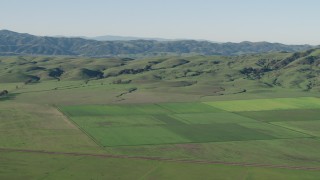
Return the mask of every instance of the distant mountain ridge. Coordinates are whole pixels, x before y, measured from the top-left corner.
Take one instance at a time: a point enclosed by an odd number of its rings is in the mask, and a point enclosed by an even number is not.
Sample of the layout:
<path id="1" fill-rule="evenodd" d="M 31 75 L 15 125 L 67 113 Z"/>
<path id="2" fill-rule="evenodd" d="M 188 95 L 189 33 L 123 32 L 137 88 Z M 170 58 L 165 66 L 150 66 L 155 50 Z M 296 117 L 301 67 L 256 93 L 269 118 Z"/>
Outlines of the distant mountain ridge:
<path id="1" fill-rule="evenodd" d="M 139 37 L 131 36 L 122 36 L 110 35 L 96 36 L 92 37 L 88 36 L 67 36 L 59 35 L 57 36 L 53 36 L 51 37 L 64 38 L 80 38 L 89 40 L 104 41 L 126 41 L 139 40 L 143 40 L 160 41 L 169 41 L 182 40 L 186 40 L 184 39 L 174 39 L 156 38 Z"/>
<path id="2" fill-rule="evenodd" d="M 236 55 L 254 53 L 260 53 L 281 51 L 292 52 L 303 51 L 315 47 L 310 45 L 287 45 L 278 43 L 260 42 L 223 43 L 214 43 L 206 41 L 185 40 L 169 41 L 144 40 L 112 41 L 100 41 L 80 38 L 36 36 L 24 33 L 19 33 L 7 30 L 0 30 L 0 55 L 62 55 L 77 56 L 100 57 L 112 56 L 131 55 L 148 55 L 171 54 L 175 55 L 186 54 L 217 55 Z"/>
<path id="3" fill-rule="evenodd" d="M 118 36 L 110 35 L 107 35 L 103 36 L 89 37 L 85 37 L 85 39 L 88 39 L 100 41 L 125 41 L 140 40 L 144 40 L 161 41 L 173 41 L 172 39 L 158 38 L 151 38 L 141 37 L 125 36 Z"/>

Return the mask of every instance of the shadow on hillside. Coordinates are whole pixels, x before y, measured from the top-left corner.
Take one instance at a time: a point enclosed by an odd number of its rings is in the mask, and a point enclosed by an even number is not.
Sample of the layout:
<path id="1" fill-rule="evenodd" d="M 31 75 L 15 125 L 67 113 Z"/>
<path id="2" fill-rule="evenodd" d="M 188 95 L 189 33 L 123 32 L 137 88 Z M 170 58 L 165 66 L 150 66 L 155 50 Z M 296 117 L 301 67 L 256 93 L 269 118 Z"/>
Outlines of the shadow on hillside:
<path id="1" fill-rule="evenodd" d="M 0 103 L 2 101 L 6 101 L 15 99 L 16 97 L 19 93 L 12 93 L 5 96 L 1 97 L 0 98 Z"/>

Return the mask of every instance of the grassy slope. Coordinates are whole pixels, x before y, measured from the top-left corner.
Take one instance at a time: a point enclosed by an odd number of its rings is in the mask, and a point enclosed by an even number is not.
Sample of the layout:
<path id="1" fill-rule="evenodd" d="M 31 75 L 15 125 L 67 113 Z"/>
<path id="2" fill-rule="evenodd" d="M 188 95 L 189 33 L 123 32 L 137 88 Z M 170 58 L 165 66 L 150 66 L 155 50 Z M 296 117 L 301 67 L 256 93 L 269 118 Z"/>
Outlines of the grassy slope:
<path id="1" fill-rule="evenodd" d="M 143 91 L 145 90 L 160 93 L 164 91 L 174 93 L 178 93 L 182 92 L 192 95 L 210 96 L 215 95 L 239 93 L 244 91 L 256 93 L 258 91 L 272 92 L 278 88 L 286 88 L 317 92 L 319 83 L 317 78 L 319 67 L 319 55 L 320 50 L 314 50 L 309 52 L 295 53 L 270 53 L 229 57 L 219 56 L 198 56 L 182 57 L 178 56 L 168 57 L 158 57 L 139 59 L 129 61 L 121 58 L 92 58 L 70 57 L 33 57 L 29 56 L 21 57 L 0 57 L 0 83 L 15 83 L 11 89 L 15 89 L 16 84 L 20 86 L 24 82 L 31 79 L 40 78 L 40 83 L 49 80 L 55 81 L 54 88 L 61 86 L 64 82 L 57 82 L 56 78 L 65 81 L 82 80 L 85 86 L 84 82 L 90 80 L 97 84 L 102 83 L 105 85 L 116 82 L 126 88 L 135 87 L 139 87 L 138 91 Z M 245 68 L 252 68 L 251 70 L 243 71 Z M 98 78 L 103 79 L 93 81 Z"/>

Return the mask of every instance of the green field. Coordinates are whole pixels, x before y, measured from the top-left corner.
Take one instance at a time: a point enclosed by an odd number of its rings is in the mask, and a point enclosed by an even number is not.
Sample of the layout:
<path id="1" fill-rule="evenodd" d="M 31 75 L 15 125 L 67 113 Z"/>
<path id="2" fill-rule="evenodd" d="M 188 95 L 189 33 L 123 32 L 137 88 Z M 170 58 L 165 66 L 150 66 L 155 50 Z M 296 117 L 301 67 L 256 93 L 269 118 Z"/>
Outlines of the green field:
<path id="1" fill-rule="evenodd" d="M 257 122 L 256 120 L 242 116 L 233 113 L 225 112 L 219 112 L 215 113 L 204 113 L 184 114 L 174 114 L 174 116 L 182 121 L 187 124 L 202 124 L 221 123 L 232 123 L 251 122 Z"/>
<path id="2" fill-rule="evenodd" d="M 237 179 L 241 180 L 250 179 L 290 179 L 294 180 L 307 179 L 317 179 L 320 175 L 320 171 L 300 170 L 257 167 L 248 167 L 208 164 L 181 163 L 177 162 L 167 162 L 151 161 L 131 159 L 122 159 L 104 158 L 85 156 L 55 155 L 49 154 L 37 154 L 10 152 L 0 152 L 1 168 L 0 179 L 33 179 L 36 177 L 40 179 L 79 179 L 83 180 L 92 179 L 141 179 L 145 180 L 150 179 L 186 179 L 190 180 L 199 178 L 204 179 Z"/>
<path id="3" fill-rule="evenodd" d="M 94 142 L 76 127 L 54 107 L 42 105 L 19 103 L 8 103 L 0 103 L 0 142 L 1 148 L 27 149 L 36 150 L 48 150 L 55 151 L 72 152 L 76 149 L 85 152 L 99 152 L 100 150 Z"/>
<path id="4" fill-rule="evenodd" d="M 39 3 L 35 1 L 11 1 L 0 3 L 2 16 L 0 27 L 21 30 L 26 29 L 31 32 L 21 33 L 0 29 L 0 180 L 190 180 L 320 180 L 320 46 L 316 44 L 320 40 L 302 32 L 293 38 L 285 38 L 285 28 L 293 30 L 288 35 L 304 29 L 314 33 L 320 30 L 315 27 L 320 11 L 309 1 L 300 1 L 303 5 L 315 8 L 299 8 L 295 2 L 263 6 L 261 1 L 251 2 L 246 7 L 243 1 L 234 1 L 218 14 L 219 6 L 224 6 L 222 1 L 194 1 L 200 8 L 190 6 L 191 1 L 157 1 L 161 6 L 150 6 L 153 1 L 105 1 L 109 6 L 101 6 L 101 11 L 91 12 L 96 4 L 89 1 L 90 6 L 81 8 L 81 1 L 65 6 L 61 3 Z M 146 30 L 148 38 L 122 37 L 118 40 L 102 40 L 106 38 L 118 39 L 118 36 L 84 37 L 80 33 L 86 30 L 80 26 L 95 30 L 84 34 L 91 36 L 104 31 L 108 33 L 143 34 Z M 223 43 L 202 40 L 192 40 L 192 36 L 201 39 L 210 36 Z M 162 31 L 173 40 L 151 37 Z M 280 43 L 264 42 L 263 30 L 272 33 L 264 38 Z M 56 19 L 55 23 L 65 22 L 66 26 L 56 26 L 49 22 Z M 144 4 L 142 12 L 134 7 L 139 3 Z M 239 32 L 224 39 L 218 33 L 231 34 Z M 303 39 L 314 45 L 298 45 Z M 177 27 L 186 30 L 170 35 Z M 32 30 L 46 36 L 31 36 Z M 64 17 L 62 9 L 72 9 Z M 245 41 L 239 43 L 229 42 L 224 43 L 225 40 Z M 63 37 L 49 37 L 56 32 Z M 49 32 L 42 32 L 41 28 L 51 28 Z M 198 36 L 193 28 L 204 32 Z M 244 18 L 234 17 L 232 13 L 245 16 Z M 78 35 L 71 32 L 71 28 L 77 29 Z M 26 7 L 32 3 L 35 10 Z M 297 45 L 287 45 L 282 42 L 289 42 Z M 209 17 L 210 13 L 215 13 L 216 17 Z M 255 28 L 246 27 L 247 22 Z M 224 27 L 233 27 L 223 32 Z M 174 39 L 175 34 L 183 39 Z M 314 18 L 303 18 L 304 14 Z M 189 32 L 195 35 L 185 37 Z M 193 14 L 199 9 L 201 14 Z M 277 18 L 277 10 L 282 16 Z M 117 27 L 122 27 L 121 31 L 116 31 Z M 245 40 L 253 40 L 262 42 L 251 42 Z M 170 26 L 161 26 L 165 22 Z M 235 25 L 230 20 L 237 20 Z M 189 13 L 178 13 L 182 10 Z M 99 17 L 91 18 L 98 13 Z M 255 23 L 254 18 L 261 20 Z M 149 23 L 144 28 L 143 23 Z M 277 40 L 276 35 L 282 37 Z"/>
<path id="5" fill-rule="evenodd" d="M 96 128 L 110 127 L 123 126 L 138 126 L 155 125 L 159 125 L 164 124 L 166 123 L 162 121 L 157 118 L 161 116 L 167 116 L 165 115 L 130 115 L 129 119 L 128 116 L 118 115 L 120 116 L 88 116 L 72 117 L 72 120 L 76 121 L 81 127 Z"/>
<path id="6" fill-rule="evenodd" d="M 221 112 L 221 110 L 219 109 L 214 108 L 202 103 L 192 102 L 194 103 L 162 103 L 158 105 L 164 108 L 165 108 L 174 113 L 196 113 Z"/>
<path id="7" fill-rule="evenodd" d="M 320 100 L 317 98 L 303 97 L 305 98 L 288 98 L 249 100 L 222 101 L 199 103 L 171 103 L 149 104 L 115 105 L 99 105 L 63 106 L 59 108 L 72 119 L 71 120 L 103 146 L 109 147 L 174 144 L 217 142 L 260 140 L 286 139 L 303 138 L 312 138 L 314 135 L 298 128 L 288 128 L 291 124 L 280 123 L 287 121 L 292 121 L 291 117 L 299 118 L 304 112 L 309 120 L 313 118 L 317 118 L 318 112 L 315 108 Z M 294 116 L 291 109 L 296 109 L 298 115 Z M 265 122 L 276 121 L 281 124 L 272 124 Z M 224 110 L 237 111 L 237 113 L 227 112 Z M 259 102 L 263 106 L 257 106 Z M 244 106 L 252 104 L 256 106 Z M 265 111 L 254 111 L 263 109 Z M 280 107 L 286 110 L 279 110 Z"/>
<path id="8" fill-rule="evenodd" d="M 260 111 L 255 111 L 237 112 L 237 114 L 250 118 L 256 119 L 259 121 L 268 122 L 287 121 L 306 121 L 319 120 L 320 114 L 320 113 L 319 109 L 297 109 L 293 110 L 280 110 Z"/>
<path id="9" fill-rule="evenodd" d="M 67 118 L 53 107 L 40 105 L 9 102 L 1 105 L 0 128 L 1 135 L 0 142 L 5 151 L 1 152 L 2 164 L 0 178 L 5 179 L 32 179 L 36 177 L 47 179 L 67 178 L 72 179 L 109 178 L 126 179 L 130 178 L 139 179 L 193 179 L 197 177 L 204 179 L 210 179 L 214 177 L 221 179 L 229 179 L 238 178 L 241 173 L 241 179 L 268 179 L 274 177 L 281 179 L 316 179 L 319 175 L 318 170 L 305 170 L 309 167 L 320 167 L 320 163 L 316 159 L 320 159 L 320 154 L 317 150 L 320 146 L 319 134 L 317 130 L 318 125 L 318 113 L 316 109 L 308 109 L 229 112 L 216 107 L 212 108 L 207 103 L 164 103 L 117 105 L 83 105 L 59 106 L 59 110 L 66 114 Z M 167 159 L 171 161 L 186 159 L 195 160 L 195 163 L 156 161 L 143 159 L 157 157 Z M 122 158 L 104 158 L 98 156 L 112 154 Z M 253 167 L 246 167 L 241 164 L 254 163 Z M 303 98 L 305 103 L 307 99 L 312 103 L 314 98 Z M 127 159 L 126 156 L 139 157 L 138 159 Z M 258 167 L 265 164 L 277 167 Z M 231 166 L 226 163 L 241 163 Z M 219 162 L 219 165 L 209 164 L 212 162 Z M 73 155 L 73 153 L 83 153 L 83 155 Z M 295 167 L 302 168 L 301 170 L 292 169 Z M 297 106 L 293 99 L 292 106 Z M 197 161 L 205 161 L 198 165 Z M 239 99 L 230 102 L 237 103 Z M 129 173 L 123 174 L 123 169 Z M 40 153 L 36 150 L 48 152 Z M 12 173 L 19 170 L 19 174 Z"/>
<path id="10" fill-rule="evenodd" d="M 122 105 L 102 106 L 89 105 L 75 106 L 68 106 L 63 109 L 68 115 L 73 116 L 81 116 L 85 115 L 87 116 L 91 115 L 95 116 L 100 115 L 100 116 L 113 115 L 125 115 L 154 114 L 167 114 L 168 112 L 167 110 L 158 106 L 153 104 L 144 105 L 140 105 L 134 104 L 136 105 Z"/>
<path id="11" fill-rule="evenodd" d="M 286 128 L 287 128 L 302 132 L 306 134 L 309 134 L 313 136 L 320 137 L 320 130 L 319 132 L 320 124 L 320 120 L 316 120 L 318 121 L 299 121 L 281 122 L 274 122 L 272 123 Z"/>
<path id="12" fill-rule="evenodd" d="M 231 95 L 198 97 L 187 90 L 182 93 L 147 90 L 151 86 L 140 85 L 146 89 L 120 97 L 114 97 L 130 85 L 101 85 L 101 80 L 85 84 L 78 81 L 62 82 L 57 83 L 52 81 L 26 86 L 16 91 L 16 96 L 11 99 L 0 99 L 0 156 L 1 162 L 0 179 L 138 179 L 210 179 L 214 178 L 223 179 L 319 179 L 320 158 L 319 109 L 319 100 L 317 96 L 308 97 L 311 93 L 289 91 L 273 93 L 268 92 Z M 14 88 L 12 83 L 5 86 Z M 59 90 L 53 90 L 57 85 Z"/>
<path id="13" fill-rule="evenodd" d="M 275 110 L 300 109 L 319 109 L 320 107 L 320 100 L 319 98 L 307 97 L 303 97 L 301 98 L 288 98 L 266 99 L 244 100 L 234 101 L 230 101 L 210 102 L 206 102 L 206 104 L 210 105 L 216 108 L 222 109 L 228 111 L 234 112 L 245 111 L 254 111 Z"/>

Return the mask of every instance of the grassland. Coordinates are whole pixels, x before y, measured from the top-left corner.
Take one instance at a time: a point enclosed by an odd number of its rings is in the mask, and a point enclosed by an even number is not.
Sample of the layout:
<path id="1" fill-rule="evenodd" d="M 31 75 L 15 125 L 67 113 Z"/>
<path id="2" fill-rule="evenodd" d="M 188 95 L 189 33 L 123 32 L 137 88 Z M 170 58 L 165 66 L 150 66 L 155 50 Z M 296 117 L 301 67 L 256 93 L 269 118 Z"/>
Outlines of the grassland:
<path id="1" fill-rule="evenodd" d="M 184 103 L 119 104 L 105 105 L 61 105 L 58 109 L 54 106 L 50 105 L 23 103 L 24 99 L 14 99 L 1 104 L 1 131 L 0 146 L 2 162 L 1 178 L 10 179 L 22 178 L 31 179 L 35 177 L 49 179 L 66 178 L 70 179 L 107 178 L 115 177 L 119 179 L 175 179 L 179 178 L 190 179 L 197 177 L 204 179 L 211 179 L 215 177 L 222 179 L 245 179 L 249 178 L 258 179 L 267 179 L 271 177 L 297 179 L 317 179 L 319 174 L 317 170 L 306 170 L 309 168 L 320 167 L 320 155 L 317 150 L 320 146 L 319 132 L 317 134 L 317 98 L 302 97 L 304 98 L 270 98 L 265 101 L 286 102 L 286 106 L 276 110 L 268 108 L 261 111 L 252 111 L 252 107 L 248 106 L 249 110 L 240 111 L 213 106 L 214 102 L 218 104 L 225 101 Z M 232 104 L 240 103 L 245 104 L 244 100 L 227 100 Z M 247 105 L 254 101 L 259 101 L 263 104 L 264 99 L 246 100 Z M 157 162 L 151 158 L 161 158 Z M 14 169 L 21 173 L 13 174 Z M 123 169 L 128 173 L 122 174 Z M 116 155 L 110 159 L 109 155 Z M 64 112 L 65 116 L 57 110 Z M 192 160 L 185 162 L 179 160 Z M 25 89 L 25 94 L 30 89 Z M 272 166 L 266 167 L 260 165 Z"/>
<path id="2" fill-rule="evenodd" d="M 320 175 L 319 171 L 301 170 L 275 168 L 253 167 L 248 167 L 208 164 L 181 163 L 177 162 L 164 162 L 129 159 L 99 158 L 99 157 L 41 154 L 9 152 L 0 152 L 0 158 L 2 159 L 1 164 L 0 179 L 33 179 L 36 177 L 40 179 L 120 179 L 191 179 L 230 179 L 290 179 L 316 179 Z"/>
<path id="3" fill-rule="evenodd" d="M 319 179 L 320 153 L 319 115 L 320 105 L 319 95 L 315 84 L 311 90 L 306 90 L 304 82 L 298 83 L 303 88 L 299 88 L 284 80 L 282 75 L 291 76 L 289 72 L 279 72 L 279 85 L 268 86 L 264 83 L 273 83 L 273 72 L 268 72 L 257 81 L 244 76 L 238 73 L 243 67 L 252 66 L 261 58 L 272 59 L 274 54 L 240 56 L 238 57 L 184 57 L 190 62 L 182 65 L 177 63 L 181 62 L 178 57 L 144 59 L 140 61 L 126 62 L 120 59 L 103 59 L 99 60 L 55 57 L 48 61 L 43 57 L 26 57 L 22 59 L 15 57 L 1 58 L 0 89 L 9 89 L 9 96 L 0 98 L 0 179 L 129 179 L 212 179 L 297 179 Z M 110 76 L 100 79 L 84 77 L 78 69 L 72 66 L 92 68 L 105 67 L 104 74 Z M 141 69 L 154 61 L 154 69 L 135 74 L 116 74 L 125 69 Z M 49 69 L 56 68 L 59 63 L 66 71 L 58 80 L 48 76 Z M 32 75 L 42 77 L 38 83 L 23 84 L 25 75 Z M 46 70 L 25 71 L 35 66 L 46 67 Z M 291 54 L 279 53 L 276 59 L 283 59 Z M 20 70 L 26 73 L 18 76 Z M 17 69 L 17 63 L 23 63 Z M 306 60 L 304 56 L 299 61 Z M 291 82 L 297 82 L 294 77 Z M 240 66 L 237 61 L 244 63 Z M 137 89 L 131 92 L 132 87 Z"/>
<path id="4" fill-rule="evenodd" d="M 89 138 L 75 126 L 55 108 L 50 106 L 30 104 L 14 103 L 7 102 L 7 103 L 0 103 L 0 140 L 1 148 L 28 149 L 36 149 L 56 151 L 71 152 L 75 149 L 85 152 L 99 152 L 99 147 Z"/>

